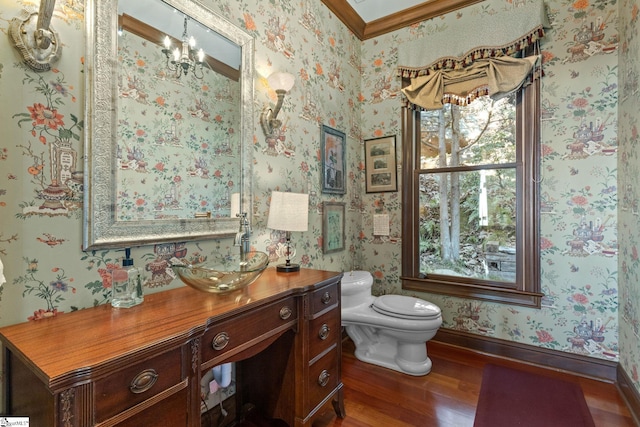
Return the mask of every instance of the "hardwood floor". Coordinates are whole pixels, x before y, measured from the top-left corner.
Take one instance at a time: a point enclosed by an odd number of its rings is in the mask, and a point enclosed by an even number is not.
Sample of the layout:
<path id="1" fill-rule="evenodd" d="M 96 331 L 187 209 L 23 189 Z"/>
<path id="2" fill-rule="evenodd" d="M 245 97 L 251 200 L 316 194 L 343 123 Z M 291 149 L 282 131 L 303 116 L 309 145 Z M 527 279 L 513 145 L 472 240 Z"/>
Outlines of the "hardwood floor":
<path id="1" fill-rule="evenodd" d="M 615 385 L 598 381 L 482 355 L 434 342 L 428 344 L 428 351 L 433 364 L 432 372 L 428 376 L 414 377 L 358 361 L 353 354 L 353 343 L 347 339 L 343 343 L 343 376 L 345 403 L 347 418 L 339 419 L 329 412 L 316 424 L 321 426 L 362 427 L 418 427 L 427 426 L 462 427 L 473 426 L 476 405 L 480 389 L 483 367 L 489 362 L 560 378 L 580 384 L 594 420 L 597 427 L 634 427 L 634 422 L 622 398 L 617 391 Z M 535 410 L 535 398 L 532 398 L 532 410 Z"/>

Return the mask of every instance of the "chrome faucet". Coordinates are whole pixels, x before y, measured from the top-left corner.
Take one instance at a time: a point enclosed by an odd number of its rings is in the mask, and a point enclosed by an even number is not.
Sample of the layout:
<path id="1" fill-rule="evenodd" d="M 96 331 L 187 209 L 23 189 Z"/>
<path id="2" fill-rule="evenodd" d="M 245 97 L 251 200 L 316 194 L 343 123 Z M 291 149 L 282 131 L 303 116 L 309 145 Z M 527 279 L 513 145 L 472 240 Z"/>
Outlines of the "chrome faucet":
<path id="1" fill-rule="evenodd" d="M 250 250 L 250 242 L 249 238 L 251 234 L 251 227 L 246 212 L 242 212 L 235 215 L 240 218 L 240 226 L 239 231 L 236 235 L 234 245 L 240 247 L 240 251 L 241 259 L 244 260 L 245 256 Z"/>

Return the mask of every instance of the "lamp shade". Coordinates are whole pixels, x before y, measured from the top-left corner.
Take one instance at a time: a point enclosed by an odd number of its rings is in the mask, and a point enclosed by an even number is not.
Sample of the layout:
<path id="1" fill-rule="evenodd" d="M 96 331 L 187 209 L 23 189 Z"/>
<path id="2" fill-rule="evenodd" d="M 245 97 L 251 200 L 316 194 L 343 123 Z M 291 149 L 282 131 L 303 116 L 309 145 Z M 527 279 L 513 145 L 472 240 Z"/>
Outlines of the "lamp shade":
<path id="1" fill-rule="evenodd" d="M 279 192 L 275 190 L 272 194 L 267 227 L 275 230 L 288 231 L 308 231 L 308 211 L 309 195 L 301 193 Z"/>
<path id="2" fill-rule="evenodd" d="M 291 74 L 283 72 L 273 72 L 267 79 L 268 82 L 271 88 L 275 90 L 283 90 L 287 92 L 293 87 L 295 80 L 294 76 Z"/>

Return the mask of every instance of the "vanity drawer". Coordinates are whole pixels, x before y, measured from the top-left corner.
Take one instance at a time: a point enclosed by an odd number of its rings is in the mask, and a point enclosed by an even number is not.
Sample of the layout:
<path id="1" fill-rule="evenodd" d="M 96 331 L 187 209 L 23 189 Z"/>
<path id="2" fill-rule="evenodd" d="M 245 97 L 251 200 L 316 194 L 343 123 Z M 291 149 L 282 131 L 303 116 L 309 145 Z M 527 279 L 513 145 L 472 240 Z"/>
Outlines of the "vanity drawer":
<path id="1" fill-rule="evenodd" d="M 326 286 L 313 292 L 310 299 L 311 301 L 311 313 L 312 315 L 327 309 L 338 304 L 339 302 L 340 293 L 339 282 L 331 285 Z"/>
<path id="2" fill-rule="evenodd" d="M 202 341 L 202 364 L 205 364 L 212 359 L 220 356 L 235 349 L 239 346 L 247 346 L 247 343 L 254 342 L 262 336 L 282 327 L 289 327 L 297 322 L 298 315 L 295 298 L 291 297 L 271 304 L 231 319 L 211 324 L 208 330 L 204 333 Z"/>
<path id="3" fill-rule="evenodd" d="M 182 380 L 182 365 L 181 348 L 177 348 L 113 373 L 107 377 L 99 380 L 95 384 L 95 395 L 96 421 L 101 422 L 156 395 L 161 392 L 179 384 Z"/>
<path id="4" fill-rule="evenodd" d="M 153 427 L 158 426 L 185 427 L 189 426 L 189 413 L 184 409 L 188 407 L 189 397 L 189 389 L 185 388 L 148 408 L 121 422 L 116 423 L 117 427 Z"/>
<path id="5" fill-rule="evenodd" d="M 309 346 L 310 360 L 314 359 L 314 358 L 332 345 L 336 344 L 341 332 L 340 325 L 340 319 L 337 315 L 337 308 L 336 308 L 309 322 Z"/>
<path id="6" fill-rule="evenodd" d="M 311 365 L 309 371 L 308 385 L 309 407 L 307 408 L 309 411 L 316 407 L 321 401 L 337 387 L 339 380 L 337 349 L 329 352 L 316 362 Z"/>

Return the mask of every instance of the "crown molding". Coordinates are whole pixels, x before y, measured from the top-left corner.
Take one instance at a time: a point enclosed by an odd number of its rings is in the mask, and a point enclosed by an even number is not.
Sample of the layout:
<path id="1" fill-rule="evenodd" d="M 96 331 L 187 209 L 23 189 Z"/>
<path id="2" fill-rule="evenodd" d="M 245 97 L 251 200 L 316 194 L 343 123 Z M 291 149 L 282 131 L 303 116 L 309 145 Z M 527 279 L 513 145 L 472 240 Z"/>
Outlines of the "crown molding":
<path id="1" fill-rule="evenodd" d="M 443 15 L 452 11 L 483 1 L 484 0 L 433 0 L 429 1 L 424 4 L 415 6 L 387 16 L 367 23 L 362 19 L 346 0 L 320 0 L 361 40 L 367 40 L 428 19 Z"/>

